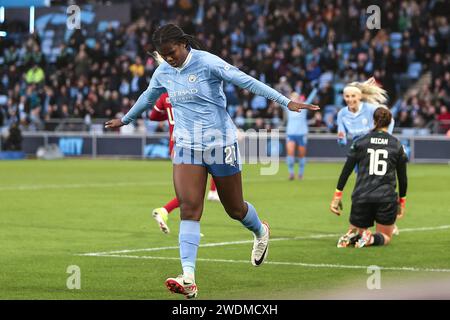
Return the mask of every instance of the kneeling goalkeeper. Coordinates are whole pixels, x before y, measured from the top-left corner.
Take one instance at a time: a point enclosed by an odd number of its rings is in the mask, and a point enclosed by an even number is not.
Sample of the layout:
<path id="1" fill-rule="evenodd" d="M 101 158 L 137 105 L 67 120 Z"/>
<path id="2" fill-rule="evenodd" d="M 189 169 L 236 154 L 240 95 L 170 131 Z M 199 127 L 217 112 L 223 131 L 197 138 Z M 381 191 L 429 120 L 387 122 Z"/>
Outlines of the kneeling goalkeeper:
<path id="1" fill-rule="evenodd" d="M 396 219 L 403 217 L 405 210 L 407 183 L 406 165 L 407 158 L 401 143 L 393 136 L 387 132 L 392 118 L 391 112 L 387 108 L 379 107 L 374 113 L 374 128 L 371 132 L 354 142 L 349 151 L 346 162 L 342 170 L 330 208 L 332 212 L 339 216 L 342 208 L 342 193 L 349 176 L 356 164 L 360 170 L 357 176 L 356 184 L 352 194 L 352 203 L 350 217 L 350 226 L 348 232 L 338 240 L 337 247 L 354 246 L 358 248 L 374 245 L 387 245 L 391 240 Z M 396 174 L 399 182 L 399 194 L 396 193 Z M 376 221 L 376 233 L 372 233 L 369 228 L 373 226 Z"/>

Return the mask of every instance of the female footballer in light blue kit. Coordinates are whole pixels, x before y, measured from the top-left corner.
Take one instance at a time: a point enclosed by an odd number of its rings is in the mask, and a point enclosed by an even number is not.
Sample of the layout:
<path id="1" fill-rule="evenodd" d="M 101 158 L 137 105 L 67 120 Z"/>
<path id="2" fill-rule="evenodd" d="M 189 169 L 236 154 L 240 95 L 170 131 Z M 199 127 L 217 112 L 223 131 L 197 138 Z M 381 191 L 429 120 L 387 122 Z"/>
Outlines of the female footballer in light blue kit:
<path id="1" fill-rule="evenodd" d="M 338 134 L 338 144 L 345 147 L 347 143 L 347 137 L 351 136 L 353 140 L 357 140 L 360 137 L 370 132 L 373 128 L 373 114 L 378 107 L 383 106 L 387 99 L 386 91 L 378 86 L 374 78 L 373 77 L 364 82 L 353 82 L 347 85 L 346 86 L 343 91 L 343 96 L 347 106 L 343 108 L 339 111 L 337 116 Z M 394 127 L 394 120 L 392 120 L 389 126 L 388 131 L 391 135 Z"/>
<path id="2" fill-rule="evenodd" d="M 294 171 L 294 165 L 296 161 L 295 154 L 297 148 L 299 168 L 298 175 L 299 180 L 303 179 L 304 171 L 306 163 L 306 152 L 308 129 L 307 112 L 298 113 L 298 112 L 287 111 L 286 140 L 286 149 L 287 153 L 286 160 L 288 166 L 289 176 L 289 180 L 294 180 L 295 176 Z M 314 100 L 318 90 L 315 87 L 304 102 L 308 104 Z M 291 100 L 294 101 L 300 102 L 300 97 L 298 93 L 294 92 L 291 95 Z"/>
<path id="3" fill-rule="evenodd" d="M 173 176 L 176 194 L 179 200 L 181 218 L 179 235 L 180 253 L 183 274 L 175 278 L 167 278 L 166 285 L 172 292 L 182 294 L 189 298 L 197 297 L 197 286 L 195 282 L 195 265 L 200 238 L 200 221 L 203 209 L 203 203 L 208 172 L 214 177 L 218 193 L 225 210 L 231 218 L 238 220 L 248 229 L 254 233 L 254 242 L 251 261 L 254 266 L 260 266 L 267 256 L 269 239 L 269 226 L 261 222 L 254 207 L 243 199 L 241 175 L 241 166 L 237 143 L 236 128 L 226 110 L 226 100 L 223 90 L 223 81 L 230 82 L 255 94 L 263 96 L 276 102 L 292 111 L 303 109 L 318 110 L 317 106 L 293 102 L 268 86 L 244 73 L 213 54 L 200 50 L 201 46 L 199 42 L 176 25 L 168 24 L 157 29 L 152 37 L 156 49 L 165 61 L 155 70 L 147 90 L 143 92 L 131 110 L 121 119 L 114 119 L 106 122 L 106 127 L 113 128 L 128 124 L 135 119 L 146 109 L 150 108 L 161 93 L 168 92 L 173 109 L 175 121 L 174 132 L 175 143 L 173 163 Z"/>

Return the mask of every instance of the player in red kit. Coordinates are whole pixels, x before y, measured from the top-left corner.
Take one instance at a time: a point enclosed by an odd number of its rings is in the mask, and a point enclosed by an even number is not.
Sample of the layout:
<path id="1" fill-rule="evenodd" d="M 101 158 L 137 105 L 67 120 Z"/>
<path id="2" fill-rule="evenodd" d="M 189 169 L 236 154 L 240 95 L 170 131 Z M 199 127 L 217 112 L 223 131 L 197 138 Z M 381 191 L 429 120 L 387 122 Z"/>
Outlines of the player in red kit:
<path id="1" fill-rule="evenodd" d="M 170 138 L 169 145 L 169 153 L 172 158 L 172 152 L 174 145 L 173 135 L 174 121 L 172 106 L 169 101 L 168 93 L 163 93 L 156 102 L 148 118 L 153 121 L 162 121 L 167 120 L 169 125 Z M 167 224 L 168 216 L 173 210 L 179 207 L 178 199 L 175 197 L 162 207 L 154 209 L 152 213 L 153 218 L 156 220 L 162 232 L 168 234 L 170 230 Z M 208 193 L 207 199 L 211 201 L 220 201 L 216 188 L 215 184 L 213 179 L 211 177 L 211 185 L 210 190 Z"/>

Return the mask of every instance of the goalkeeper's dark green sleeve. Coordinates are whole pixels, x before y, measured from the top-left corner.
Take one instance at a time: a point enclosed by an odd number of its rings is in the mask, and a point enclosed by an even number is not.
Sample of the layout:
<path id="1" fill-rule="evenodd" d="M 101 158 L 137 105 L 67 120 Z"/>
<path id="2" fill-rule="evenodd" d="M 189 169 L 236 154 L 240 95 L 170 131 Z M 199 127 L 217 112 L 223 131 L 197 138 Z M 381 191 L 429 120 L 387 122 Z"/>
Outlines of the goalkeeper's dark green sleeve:
<path id="1" fill-rule="evenodd" d="M 357 162 L 357 160 L 353 157 L 347 157 L 346 163 L 345 164 L 343 168 L 337 184 L 337 189 L 341 191 L 344 189 L 345 185 Z"/>
<path id="2" fill-rule="evenodd" d="M 402 161 L 399 161 L 397 165 L 396 171 L 397 171 L 398 180 L 399 184 L 399 197 L 402 198 L 406 196 L 407 188 L 407 173 L 406 166 L 407 168 L 406 162 Z"/>

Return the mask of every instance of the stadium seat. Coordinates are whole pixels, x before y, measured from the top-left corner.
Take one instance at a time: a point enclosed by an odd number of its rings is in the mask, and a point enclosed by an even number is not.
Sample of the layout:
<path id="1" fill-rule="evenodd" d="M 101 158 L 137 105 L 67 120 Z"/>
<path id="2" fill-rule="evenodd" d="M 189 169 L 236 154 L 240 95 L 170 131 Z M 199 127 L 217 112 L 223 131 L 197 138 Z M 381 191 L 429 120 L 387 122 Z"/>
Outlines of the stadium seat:
<path id="1" fill-rule="evenodd" d="M 402 38 L 402 34 L 397 32 L 393 32 L 395 33 L 391 33 L 390 38 L 390 44 L 391 48 L 396 49 L 400 48 L 401 46 Z"/>
<path id="2" fill-rule="evenodd" d="M 408 66 L 408 70 L 407 73 L 409 78 L 412 79 L 417 79 L 420 77 L 422 69 L 422 64 L 419 62 L 413 62 Z"/>
<path id="3" fill-rule="evenodd" d="M 95 47 L 96 41 L 96 39 L 94 38 L 88 38 L 88 40 L 87 38 L 85 42 L 87 46 L 87 47 L 91 48 L 91 49 Z"/>
<path id="4" fill-rule="evenodd" d="M 120 22 L 115 20 L 114 21 L 110 21 L 102 20 L 103 21 L 99 21 L 97 27 L 97 32 L 105 32 L 108 28 L 110 26 L 115 29 L 116 29 L 120 26 Z"/>

